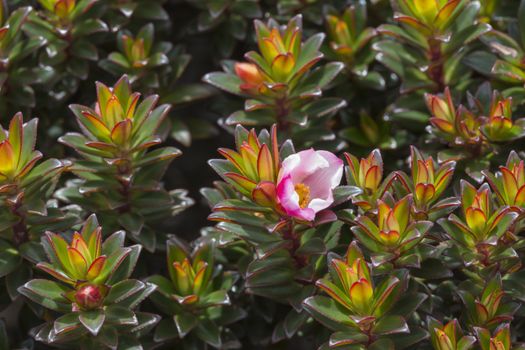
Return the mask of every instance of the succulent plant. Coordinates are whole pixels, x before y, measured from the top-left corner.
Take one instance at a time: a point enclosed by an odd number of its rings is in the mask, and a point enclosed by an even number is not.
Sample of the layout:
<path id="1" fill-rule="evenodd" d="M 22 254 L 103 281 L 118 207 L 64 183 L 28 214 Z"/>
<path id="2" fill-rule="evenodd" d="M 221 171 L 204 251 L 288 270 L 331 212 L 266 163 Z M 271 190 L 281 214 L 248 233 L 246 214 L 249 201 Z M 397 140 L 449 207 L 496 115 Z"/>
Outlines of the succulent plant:
<path id="1" fill-rule="evenodd" d="M 369 71 L 369 66 L 374 59 L 375 54 L 372 48 L 373 39 L 378 36 L 375 29 L 367 26 L 367 6 L 365 1 L 359 1 L 349 6 L 348 6 L 342 14 L 328 14 L 325 18 L 328 36 L 328 41 L 327 58 L 345 63 L 346 70 L 350 72 L 350 79 L 366 87 L 371 87 L 375 89 L 382 90 L 385 86 L 385 81 L 381 74 L 376 71 Z"/>
<path id="2" fill-rule="evenodd" d="M 123 247 L 125 235 L 122 231 L 115 233 L 102 242 L 101 233 L 96 217 L 92 215 L 86 220 L 80 233 L 74 232 L 69 244 L 62 235 L 47 233 L 42 242 L 49 261 L 41 263 L 37 266 L 59 281 L 35 278 L 19 288 L 19 292 L 29 299 L 45 308 L 55 311 L 59 315 L 32 329 L 31 334 L 38 341 L 53 345 L 64 346 L 73 346 L 81 340 L 86 347 L 116 347 L 119 343 L 139 345 L 139 337 L 158 322 L 159 316 L 152 314 L 133 311 L 141 301 L 154 291 L 157 286 L 129 278 L 140 254 L 141 246 Z"/>
<path id="3" fill-rule="evenodd" d="M 487 282 L 478 297 L 476 297 L 468 291 L 460 291 L 461 298 L 465 304 L 469 322 L 470 325 L 492 329 L 507 321 L 511 321 L 518 305 L 511 302 L 505 302 L 505 293 L 502 288 L 501 276 L 495 274 L 494 278 Z"/>
<path id="4" fill-rule="evenodd" d="M 97 46 L 90 41 L 94 34 L 106 32 L 108 28 L 104 22 L 94 16 L 90 15 L 96 13 L 95 4 L 97 0 L 39 0 L 41 10 L 31 12 L 23 29 L 30 38 L 44 38 L 46 42 L 46 50 L 39 52 L 39 61 L 41 65 L 54 67 L 54 72 L 48 83 L 52 88 L 47 90 L 48 97 L 60 102 L 67 96 L 71 96 L 78 87 L 78 80 L 83 80 L 87 78 L 89 73 L 89 62 L 98 60 L 98 53 Z M 67 85 L 61 80 L 66 77 L 73 81 Z"/>
<path id="5" fill-rule="evenodd" d="M 437 320 L 430 318 L 428 321 L 432 344 L 433 348 L 437 350 L 466 350 L 473 349 L 477 339 L 474 336 L 464 335 L 458 321 L 454 319 L 445 324 L 443 324 Z"/>
<path id="6" fill-rule="evenodd" d="M 373 47 L 378 53 L 375 58 L 397 75 L 401 81 L 400 91 L 402 95 L 395 102 L 391 107 L 389 113 L 390 118 L 405 123 L 418 121 L 422 124 L 427 121 L 427 117 L 421 113 L 424 109 L 419 96 L 420 92 L 439 92 L 449 85 L 454 91 L 464 91 L 471 82 L 471 70 L 461 62 L 472 46 L 472 42 L 491 29 L 490 25 L 478 21 L 479 3 L 459 0 L 439 1 L 418 0 L 414 1 L 396 0 L 393 4 L 394 14 L 393 19 L 399 24 L 381 24 L 376 30 L 385 38 L 375 43 Z"/>
<path id="7" fill-rule="evenodd" d="M 398 201 L 390 204 L 382 200 L 378 200 L 377 211 L 377 223 L 373 221 L 366 215 L 361 215 L 356 218 L 356 226 L 352 226 L 352 231 L 359 241 L 370 250 L 374 253 L 372 260 L 375 265 L 381 265 L 385 269 L 389 262 L 396 266 L 412 265 L 418 263 L 418 257 L 412 254 L 414 248 L 424 237 L 427 232 L 432 226 L 432 222 L 415 218 L 411 212 L 411 207 L 413 199 L 412 195 L 408 195 Z"/>
<path id="8" fill-rule="evenodd" d="M 489 330 L 482 328 L 476 328 L 475 330 L 477 335 L 478 341 L 482 350 L 500 349 L 504 350 L 515 349 L 520 350 L 524 348 L 523 345 L 519 345 L 515 346 L 511 343 L 511 337 L 509 323 L 505 323 L 500 325 L 496 331 L 492 335 Z"/>
<path id="9" fill-rule="evenodd" d="M 367 111 L 363 110 L 359 112 L 358 121 L 350 119 L 348 127 L 346 127 L 339 131 L 338 135 L 341 139 L 350 143 L 353 147 L 357 146 L 368 150 L 375 148 L 378 148 L 383 150 L 396 149 L 403 143 L 402 133 L 399 133 L 397 138 L 392 136 L 392 124 L 382 116 L 378 117 L 370 115 Z"/>
<path id="10" fill-rule="evenodd" d="M 130 238 L 142 243 L 146 249 L 153 251 L 156 247 L 156 234 L 150 226 L 160 218 L 167 218 L 193 203 L 186 196 L 186 192 L 179 190 L 166 191 L 159 182 L 170 162 L 181 153 L 174 147 L 157 148 L 148 152 L 151 147 L 159 144 L 163 141 L 158 135 L 158 129 L 170 107 L 166 104 L 155 107 L 159 97 L 154 95 L 147 97 L 139 104 L 140 93 L 132 93 L 128 78 L 124 76 L 111 88 L 101 83 L 97 83 L 97 101 L 95 109 L 79 105 L 70 105 L 83 133 L 69 133 L 60 138 L 60 142 L 76 150 L 83 159 L 74 161 L 71 170 L 80 178 L 69 181 L 56 195 L 64 201 L 81 204 L 83 208 L 97 212 L 111 226 L 124 228 L 130 233 Z M 117 218 L 114 214 L 115 210 L 121 214 Z M 151 203 L 145 207 L 142 203 Z"/>
<path id="11" fill-rule="evenodd" d="M 414 216 L 432 221 L 451 212 L 460 205 L 456 198 L 451 197 L 439 200 L 445 190 L 452 180 L 456 163 L 453 161 L 449 161 L 439 164 L 431 157 L 425 158 L 417 148 L 411 146 L 411 178 L 402 172 L 397 172 L 397 179 L 401 181 L 403 186 L 407 191 L 407 193 L 413 193 L 413 206 L 411 210 Z"/>
<path id="12" fill-rule="evenodd" d="M 109 0 L 99 4 L 105 7 L 103 19 L 108 25 L 110 29 L 114 32 L 119 30 L 126 25 L 133 24 L 138 20 L 159 21 L 167 22 L 169 18 L 169 14 L 163 6 L 166 0 L 155 0 L 151 1 L 147 0 Z"/>
<path id="13" fill-rule="evenodd" d="M 169 279 L 163 276 L 153 275 L 148 280 L 158 286 L 157 293 L 151 297 L 153 302 L 169 316 L 161 321 L 155 331 L 155 339 L 159 342 L 167 342 L 175 338 L 186 339 L 193 336 L 214 347 L 220 348 L 225 342 L 223 332 L 226 325 L 243 317 L 244 311 L 232 307 L 228 293 L 236 280 L 236 275 L 225 271 L 221 271 L 219 266 L 215 265 L 216 244 L 213 240 L 199 242 L 191 252 L 187 244 L 174 237 L 170 237 L 167 242 L 167 256 Z M 225 313 L 231 313 L 230 317 Z M 227 340 L 232 341 L 232 337 Z"/>
<path id="14" fill-rule="evenodd" d="M 442 99 L 435 95 L 428 95 L 426 98 L 428 107 L 432 115 L 430 121 L 434 129 L 432 131 L 444 139 L 459 146 L 465 145 L 483 150 L 485 144 L 511 141 L 515 139 L 523 137 L 524 133 L 523 119 L 513 120 L 512 115 L 511 102 L 512 98 L 502 98 L 498 92 L 494 90 L 488 110 L 480 111 L 482 115 L 477 115 L 462 106 L 455 108 L 451 98 L 450 91 L 446 88 L 444 98 Z"/>
<path id="15" fill-rule="evenodd" d="M 251 51 L 244 56 L 248 61 L 225 65 L 225 72 L 208 73 L 203 80 L 226 91 L 246 98 L 244 111 L 238 111 L 229 116 L 225 123 L 232 125 L 239 123 L 245 125 L 270 125 L 276 122 L 279 130 L 286 131 L 293 125 L 305 126 L 309 117 L 313 118 L 332 115 L 339 109 L 345 106 L 344 101 L 336 98 L 320 99 L 322 91 L 342 69 L 343 65 L 337 61 L 315 69 L 311 69 L 323 56 L 319 50 L 325 34 L 317 34 L 302 42 L 302 16 L 296 16 L 290 20 L 286 26 L 280 26 L 272 19 L 266 24 L 258 20 L 254 21 L 259 52 Z"/>
<path id="16" fill-rule="evenodd" d="M 341 224 L 330 207 L 348 199 L 346 189 L 338 186 L 342 176 L 342 162 L 329 152 L 308 150 L 295 153 L 292 144 L 286 141 L 278 148 L 277 128 L 273 126 L 271 134 L 264 130 L 258 135 L 239 126 L 236 130 L 237 151 L 220 150 L 227 160 L 213 160 L 209 163 L 229 185 L 217 183 L 217 189 L 203 192 L 214 205 L 210 220 L 219 222 L 216 227 L 219 239 L 245 246 L 248 252 L 252 249 L 256 253 L 247 266 L 244 285 L 249 293 L 291 304 L 294 309 L 290 310 L 287 317 L 297 324 L 291 329 L 283 322 L 276 326 L 275 331 L 278 337 L 291 338 L 307 320 L 306 314 L 300 302 L 315 291 L 309 284 L 319 276 L 323 253 L 332 244 L 331 239 L 340 232 Z M 219 195 L 221 188 L 235 191 L 228 195 Z M 320 178 L 331 179 L 321 186 Z"/>
<path id="17" fill-rule="evenodd" d="M 507 207 L 495 207 L 489 185 L 485 184 L 478 189 L 462 179 L 461 186 L 461 203 L 462 219 L 452 213 L 447 219 L 441 218 L 438 222 L 452 239 L 456 241 L 462 257 L 469 265 L 487 268 L 494 264 L 496 268 L 504 271 L 508 269 L 519 268 L 515 253 L 505 237 L 508 235 L 512 236 L 512 226 L 518 214 Z"/>
<path id="18" fill-rule="evenodd" d="M 429 121 L 431 125 L 427 129 L 433 137 L 447 143 L 452 149 L 440 152 L 438 159 L 444 160 L 462 160 L 468 174 L 480 183 L 483 178 L 482 170 L 489 166 L 491 155 L 497 153 L 509 143 L 523 137 L 524 133 L 523 118 L 513 119 L 511 106 L 512 98 L 504 98 L 498 91 L 490 91 L 489 85 L 484 85 L 477 91 L 476 96 L 469 97 L 469 108 L 459 105 L 456 109 L 449 89 L 445 89 L 443 97 L 427 94 L 425 97 L 428 108 L 432 116 Z"/>
<path id="19" fill-rule="evenodd" d="M 3 224 L 0 230 L 0 255 L 3 262 L 0 272 L 0 277 L 8 276 L 10 282 L 18 273 L 23 280 L 30 272 L 30 267 L 39 248 L 35 241 L 39 239 L 41 232 L 46 229 L 60 229 L 66 227 L 76 221 L 75 217 L 58 208 L 50 199 L 59 177 L 70 164 L 54 159 L 49 159 L 38 163 L 43 156 L 40 152 L 34 149 L 35 145 L 38 122 L 35 118 L 24 124 L 22 113 L 17 113 L 12 119 L 7 130 L 0 127 L 0 212 Z M 10 296 L 13 300 L 16 296 L 16 288 L 9 284 Z"/>
<path id="20" fill-rule="evenodd" d="M 219 149 L 219 153 L 227 159 L 230 165 L 235 167 L 232 171 L 224 172 L 225 180 L 232 184 L 236 190 L 252 199 L 256 203 L 264 207 L 268 207 L 278 209 L 276 194 L 276 182 L 281 163 L 276 127 L 272 127 L 270 137 L 267 143 L 262 143 L 257 136 L 254 129 L 247 131 L 239 128 L 237 129 L 238 141 L 237 145 L 238 151 L 223 148 Z M 217 162 L 211 162 L 210 165 L 214 166 Z"/>
<path id="21" fill-rule="evenodd" d="M 349 245 L 345 258 L 341 259 L 335 257 L 329 258 L 329 268 L 330 280 L 326 279 L 317 280 L 316 285 L 328 295 L 328 297 L 320 295 L 309 297 L 304 302 L 306 308 L 312 316 L 327 327 L 336 332 L 331 335 L 327 348 L 334 348 L 342 346 L 362 344 L 361 348 L 379 346 L 394 346 L 385 336 L 393 334 L 409 332 L 409 328 L 402 316 L 395 314 L 394 304 L 399 300 L 403 291 L 403 282 L 397 276 L 391 276 L 382 280 L 377 286 L 372 279 L 372 272 L 355 242 Z"/>
<path id="22" fill-rule="evenodd" d="M 263 14 L 259 0 L 228 0 L 222 1 L 204 0 L 187 0 L 191 5 L 199 9 L 199 14 L 191 24 L 189 29 L 191 33 L 208 33 L 214 38 L 213 42 L 218 52 L 220 57 L 226 58 L 231 56 L 235 48 L 238 41 L 243 41 L 247 39 L 251 33 L 249 29 L 249 25 L 252 19 L 260 18 Z"/>
<path id="23" fill-rule="evenodd" d="M 155 40 L 155 31 L 159 26 L 149 22 L 137 31 L 135 36 L 126 28 L 117 33 L 117 51 L 109 53 L 107 57 L 99 62 L 99 66 L 116 77 L 126 75 L 134 90 L 145 93 L 156 92 L 162 104 L 170 104 L 174 107 L 168 120 L 164 121 L 164 125 L 170 124 L 172 129 L 170 135 L 177 141 L 186 146 L 190 146 L 193 138 L 206 138 L 217 133 L 215 127 L 203 118 L 189 120 L 185 117 L 187 106 L 208 98 L 213 95 L 212 87 L 198 83 L 185 84 L 179 81 L 191 59 L 182 45 L 175 45 L 171 42 Z M 141 7 L 144 5 L 134 4 Z"/>
<path id="24" fill-rule="evenodd" d="M 117 76 L 124 74 L 128 76 L 131 83 L 139 84 L 146 84 L 146 87 L 158 87 L 159 81 L 158 72 L 158 68 L 166 65 L 170 62 L 166 54 L 172 49 L 172 44 L 167 42 L 154 43 L 154 25 L 150 23 L 141 28 L 135 37 L 129 31 L 122 31 L 118 33 L 117 42 L 117 46 L 120 52 L 113 52 L 109 54 L 107 59 L 100 62 L 100 66 L 110 72 Z"/>
<path id="25" fill-rule="evenodd" d="M 42 35 L 30 38 L 25 37 L 22 31 L 22 28 L 32 10 L 30 7 L 21 7 L 15 10 L 8 16 L 6 4 L 2 1 L 2 14 L 0 17 L 0 88 L 0 107 L 3 113 L 7 113 L 13 110 L 17 111 L 21 107 L 34 107 L 35 103 L 35 92 L 31 85 L 45 82 L 49 75 L 50 67 L 38 66 L 26 67 L 23 63 L 31 55 L 46 43 L 46 39 Z"/>
<path id="26" fill-rule="evenodd" d="M 520 1 L 513 4 L 505 4 L 504 7 L 518 14 L 516 20 L 512 19 L 510 21 L 517 25 L 506 26 L 503 28 L 494 29 L 484 34 L 480 39 L 486 46 L 485 50 L 480 49 L 469 54 L 466 58 L 466 64 L 478 72 L 501 82 L 507 88 L 503 91 L 512 91 L 513 87 L 522 85 L 525 77 L 523 68 L 523 47 L 524 41 L 523 20 L 522 15 L 525 11 L 525 7 Z M 488 15 L 494 11 L 494 7 L 501 4 L 491 1 L 484 1 L 488 4 L 483 4 L 482 10 L 486 10 Z"/>
<path id="27" fill-rule="evenodd" d="M 495 194 L 497 195 L 498 201 L 501 205 L 509 206 L 521 211 L 524 206 L 525 202 L 524 196 L 525 190 L 523 190 L 525 183 L 524 162 L 514 150 L 509 155 L 505 166 L 500 166 L 499 171 L 495 174 L 488 172 L 484 172 L 486 178 Z"/>
<path id="28" fill-rule="evenodd" d="M 0 116 L 0 206 L 0 349 L 200 349 L 491 350 L 525 349 L 523 342 L 525 191 L 524 159 L 525 1 L 507 0 L 105 0 L 0 0 Z M 218 150 L 219 159 L 204 161 Z"/>
<path id="29" fill-rule="evenodd" d="M 468 51 L 459 49 L 474 40 L 491 29 L 489 25 L 477 21 L 476 14 L 479 9 L 479 4 L 456 0 L 442 1 L 435 1 L 419 0 L 413 1 L 397 0 L 395 4 L 394 20 L 400 24 L 399 26 L 387 24 L 382 25 L 377 29 L 381 34 L 394 38 L 394 41 L 386 40 L 376 44 L 376 48 L 381 54 L 376 58 L 400 76 L 403 81 L 402 91 L 410 91 L 422 88 L 427 88 L 431 91 L 441 91 L 446 86 L 466 83 L 455 80 L 465 72 L 459 60 Z"/>
<path id="30" fill-rule="evenodd" d="M 377 201 L 382 198 L 394 179 L 393 175 L 383 180 L 383 161 L 380 151 L 376 149 L 371 152 L 366 158 L 359 159 L 350 153 L 345 153 L 345 157 L 348 165 L 346 169 L 346 179 L 349 186 L 354 186 L 359 190 L 352 198 L 353 203 L 365 212 L 376 208 Z"/>

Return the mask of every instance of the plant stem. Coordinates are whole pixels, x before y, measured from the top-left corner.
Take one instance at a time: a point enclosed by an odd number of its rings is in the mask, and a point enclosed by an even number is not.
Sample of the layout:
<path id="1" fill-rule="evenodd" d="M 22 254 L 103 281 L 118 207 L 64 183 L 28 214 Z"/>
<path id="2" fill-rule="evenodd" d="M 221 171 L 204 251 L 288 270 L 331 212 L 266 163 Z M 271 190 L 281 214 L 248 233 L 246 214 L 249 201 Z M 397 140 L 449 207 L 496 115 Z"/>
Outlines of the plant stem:
<path id="1" fill-rule="evenodd" d="M 430 61 L 430 65 L 428 69 L 428 75 L 434 82 L 437 86 L 437 91 L 442 91 L 445 89 L 444 78 L 443 74 L 444 72 L 442 51 L 441 50 L 441 42 L 433 37 L 428 40 L 429 48 L 428 57 Z"/>
<path id="2" fill-rule="evenodd" d="M 276 118 L 278 130 L 282 132 L 288 133 L 290 125 L 289 121 L 286 120 L 290 112 L 289 105 L 288 101 L 286 97 L 277 100 L 276 103 Z"/>

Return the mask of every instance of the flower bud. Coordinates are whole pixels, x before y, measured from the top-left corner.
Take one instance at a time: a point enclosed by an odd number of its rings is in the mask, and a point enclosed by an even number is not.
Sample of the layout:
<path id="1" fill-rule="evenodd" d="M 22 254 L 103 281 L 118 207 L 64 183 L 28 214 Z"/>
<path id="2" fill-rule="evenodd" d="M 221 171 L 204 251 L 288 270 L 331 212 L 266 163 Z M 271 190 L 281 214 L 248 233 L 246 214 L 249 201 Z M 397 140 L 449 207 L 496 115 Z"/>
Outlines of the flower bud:
<path id="1" fill-rule="evenodd" d="M 75 300 L 79 307 L 83 309 L 93 309 L 97 308 L 101 306 L 104 299 L 103 294 L 99 286 L 95 285 L 88 284 L 83 286 L 79 288 L 75 294 Z"/>
<path id="2" fill-rule="evenodd" d="M 237 75 L 243 82 L 240 86 L 240 89 L 246 92 L 255 94 L 258 92 L 259 88 L 264 81 L 264 78 L 255 64 L 242 62 L 240 63 L 236 63 L 234 68 Z"/>

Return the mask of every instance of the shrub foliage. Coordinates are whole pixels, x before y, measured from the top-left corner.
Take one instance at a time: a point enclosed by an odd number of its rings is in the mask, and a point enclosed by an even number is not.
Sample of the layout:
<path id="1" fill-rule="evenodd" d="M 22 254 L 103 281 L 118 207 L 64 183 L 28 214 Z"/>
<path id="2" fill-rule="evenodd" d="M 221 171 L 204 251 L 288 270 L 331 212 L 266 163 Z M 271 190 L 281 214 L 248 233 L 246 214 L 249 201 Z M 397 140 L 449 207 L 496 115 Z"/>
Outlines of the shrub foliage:
<path id="1" fill-rule="evenodd" d="M 173 349 L 510 350 L 525 349 L 524 314 L 525 202 L 525 0 L 0 0 L 0 349 Z"/>

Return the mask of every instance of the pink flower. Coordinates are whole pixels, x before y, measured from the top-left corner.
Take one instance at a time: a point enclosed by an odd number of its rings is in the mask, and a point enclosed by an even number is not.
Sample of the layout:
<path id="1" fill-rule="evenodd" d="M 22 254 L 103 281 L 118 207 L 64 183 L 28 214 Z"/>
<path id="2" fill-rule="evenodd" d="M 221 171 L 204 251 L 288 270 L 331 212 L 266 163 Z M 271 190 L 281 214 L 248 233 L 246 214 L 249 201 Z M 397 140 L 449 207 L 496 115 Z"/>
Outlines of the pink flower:
<path id="1" fill-rule="evenodd" d="M 343 173 L 343 161 L 328 151 L 317 151 L 309 149 L 291 155 L 284 159 L 278 176 L 277 193 L 278 200 L 284 211 L 290 216 L 306 221 L 313 221 L 317 213 L 331 206 L 334 200 L 332 190 L 340 184 Z"/>

